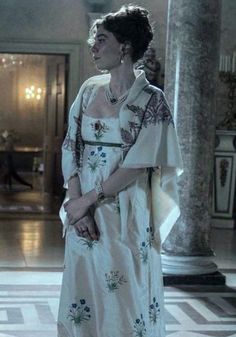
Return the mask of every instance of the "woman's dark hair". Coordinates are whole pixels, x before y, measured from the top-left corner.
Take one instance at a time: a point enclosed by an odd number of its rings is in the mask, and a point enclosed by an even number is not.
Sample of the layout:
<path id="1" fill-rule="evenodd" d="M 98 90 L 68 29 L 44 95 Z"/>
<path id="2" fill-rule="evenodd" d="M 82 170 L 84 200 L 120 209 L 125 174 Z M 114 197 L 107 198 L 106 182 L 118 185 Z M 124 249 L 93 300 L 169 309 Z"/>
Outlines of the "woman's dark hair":
<path id="1" fill-rule="evenodd" d="M 101 25 L 105 28 L 104 29 L 114 34 L 119 43 L 130 43 L 132 48 L 131 58 L 134 63 L 144 56 L 143 55 L 147 49 L 153 37 L 153 33 L 152 28 L 149 21 L 149 14 L 147 10 L 139 6 L 130 4 L 122 6 L 120 10 L 114 13 L 110 13 L 102 17 L 94 22 L 91 28 L 88 42 L 91 44 L 94 39 L 94 36 L 98 27 Z"/>

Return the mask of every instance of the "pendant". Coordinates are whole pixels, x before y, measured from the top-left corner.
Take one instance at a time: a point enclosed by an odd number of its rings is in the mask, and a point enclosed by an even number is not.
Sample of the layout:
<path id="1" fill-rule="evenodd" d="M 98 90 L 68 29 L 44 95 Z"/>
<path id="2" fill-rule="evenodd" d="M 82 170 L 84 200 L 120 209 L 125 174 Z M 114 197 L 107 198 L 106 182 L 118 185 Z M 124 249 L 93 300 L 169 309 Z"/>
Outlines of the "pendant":
<path id="1" fill-rule="evenodd" d="M 112 93 L 109 87 L 109 85 L 105 90 L 105 95 L 107 102 L 113 105 L 124 102 L 128 96 L 129 90 L 124 94 L 118 98 L 115 98 Z"/>

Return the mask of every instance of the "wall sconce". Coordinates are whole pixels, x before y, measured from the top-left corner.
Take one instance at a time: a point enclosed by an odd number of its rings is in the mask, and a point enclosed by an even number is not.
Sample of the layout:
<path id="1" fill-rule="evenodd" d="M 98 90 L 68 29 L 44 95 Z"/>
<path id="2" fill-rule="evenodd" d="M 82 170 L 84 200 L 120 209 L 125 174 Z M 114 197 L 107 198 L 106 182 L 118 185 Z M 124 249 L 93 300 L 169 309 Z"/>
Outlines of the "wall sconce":
<path id="1" fill-rule="evenodd" d="M 25 91 L 25 96 L 26 100 L 37 100 L 39 101 L 42 97 L 42 92 L 43 92 L 42 88 L 38 87 L 37 88 L 33 85 L 30 85 L 32 86 L 26 88 Z"/>

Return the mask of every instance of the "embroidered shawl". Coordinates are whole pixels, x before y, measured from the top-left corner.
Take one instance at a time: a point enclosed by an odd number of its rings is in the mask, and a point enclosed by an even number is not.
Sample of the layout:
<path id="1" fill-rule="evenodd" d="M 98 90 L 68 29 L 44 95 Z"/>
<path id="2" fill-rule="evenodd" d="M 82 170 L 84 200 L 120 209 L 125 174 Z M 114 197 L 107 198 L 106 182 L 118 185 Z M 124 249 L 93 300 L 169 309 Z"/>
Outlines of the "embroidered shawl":
<path id="1" fill-rule="evenodd" d="M 153 221 L 156 239 L 163 242 L 166 238 L 179 215 L 178 197 L 176 179 L 178 175 L 182 173 L 182 162 L 175 128 L 173 119 L 163 92 L 159 89 L 150 85 L 145 76 L 144 72 L 140 70 L 136 72 L 136 79 L 130 90 L 129 94 L 122 106 L 119 112 L 120 129 L 121 133 L 123 153 L 123 161 L 119 166 L 125 168 L 153 168 L 151 183 L 151 200 L 145 198 L 145 192 L 143 197 L 140 188 L 137 183 L 119 193 L 121 220 L 125 226 L 129 218 L 128 209 L 133 207 L 134 215 L 135 203 L 131 201 L 139 199 L 138 204 L 147 209 L 147 217 L 145 221 Z M 83 141 L 81 135 L 81 129 L 82 113 L 94 96 L 98 87 L 109 82 L 111 75 L 99 75 L 88 79 L 82 86 L 70 110 L 69 117 L 69 127 L 62 148 L 62 168 L 65 184 L 65 188 L 70 177 L 77 172 L 79 173 L 83 164 L 82 160 L 83 152 Z"/>

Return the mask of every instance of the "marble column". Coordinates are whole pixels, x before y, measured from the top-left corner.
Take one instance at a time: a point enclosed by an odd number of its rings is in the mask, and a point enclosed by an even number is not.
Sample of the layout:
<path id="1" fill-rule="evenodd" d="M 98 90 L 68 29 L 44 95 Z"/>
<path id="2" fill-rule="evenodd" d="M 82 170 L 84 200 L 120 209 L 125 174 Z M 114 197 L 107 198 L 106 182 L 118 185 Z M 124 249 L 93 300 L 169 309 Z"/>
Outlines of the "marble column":
<path id="1" fill-rule="evenodd" d="M 184 172 L 179 181 L 181 216 L 174 227 L 164 244 L 162 258 L 164 274 L 177 275 L 195 275 L 217 273 L 217 267 L 211 260 L 213 253 L 210 247 L 210 220 L 211 198 L 211 182 L 213 171 L 213 163 L 215 128 L 215 107 L 216 87 L 218 72 L 220 15 L 220 0 L 199 0 L 195 1 L 183 0 L 169 0 L 168 19 L 168 28 L 165 81 L 165 92 L 173 112 L 181 147 L 184 166 Z"/>

